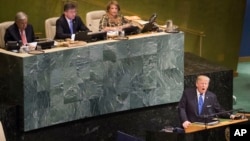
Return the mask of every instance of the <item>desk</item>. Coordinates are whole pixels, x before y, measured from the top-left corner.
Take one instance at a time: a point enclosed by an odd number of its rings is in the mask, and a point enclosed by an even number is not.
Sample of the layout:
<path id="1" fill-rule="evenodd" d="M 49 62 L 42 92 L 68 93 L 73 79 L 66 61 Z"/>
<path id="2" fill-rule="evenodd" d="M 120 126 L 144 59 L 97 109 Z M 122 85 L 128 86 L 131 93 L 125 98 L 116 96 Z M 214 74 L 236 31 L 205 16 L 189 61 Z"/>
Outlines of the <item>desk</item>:
<path id="1" fill-rule="evenodd" d="M 24 131 L 28 131 L 57 124 L 121 111 L 169 103 L 178 102 L 182 94 L 184 83 L 184 33 L 179 33 L 171 34 L 163 33 L 146 34 L 129 37 L 129 40 L 109 40 L 91 43 L 84 46 L 73 47 L 61 47 L 45 50 L 45 54 L 34 55 L 28 54 L 21 54 L 0 50 L 0 95 L 4 102 L 16 104 L 20 106 L 20 112 L 21 124 Z"/>
<path id="2" fill-rule="evenodd" d="M 185 133 L 192 133 L 204 130 L 216 128 L 224 126 L 228 126 L 228 125 L 240 123 L 248 121 L 248 119 L 235 120 L 227 119 L 223 119 L 219 124 L 213 125 L 209 126 L 211 125 L 206 125 L 208 126 L 193 123 L 187 128 L 185 129 Z"/>
<path id="3" fill-rule="evenodd" d="M 225 119 L 221 119 L 221 121 L 220 123 L 216 125 L 210 126 L 205 127 L 205 125 L 195 124 L 194 123 L 191 125 L 186 129 L 185 128 L 185 133 L 166 132 L 158 131 L 147 131 L 146 134 L 146 141 L 204 141 L 205 138 L 207 140 L 218 141 L 216 140 L 221 141 L 223 138 L 219 137 L 213 138 L 208 139 L 208 138 L 213 136 L 220 135 L 221 137 L 221 133 L 222 133 L 223 133 L 222 137 L 224 136 L 224 129 L 222 131 L 220 130 L 215 130 L 216 134 L 209 134 L 210 131 L 206 131 L 204 130 L 209 130 L 226 126 L 239 123 L 247 122 L 248 120 L 249 119 L 235 120 Z"/>
<path id="4" fill-rule="evenodd" d="M 3 127 L 1 121 L 0 122 L 0 140 L 2 141 L 6 141 L 4 132 Z"/>

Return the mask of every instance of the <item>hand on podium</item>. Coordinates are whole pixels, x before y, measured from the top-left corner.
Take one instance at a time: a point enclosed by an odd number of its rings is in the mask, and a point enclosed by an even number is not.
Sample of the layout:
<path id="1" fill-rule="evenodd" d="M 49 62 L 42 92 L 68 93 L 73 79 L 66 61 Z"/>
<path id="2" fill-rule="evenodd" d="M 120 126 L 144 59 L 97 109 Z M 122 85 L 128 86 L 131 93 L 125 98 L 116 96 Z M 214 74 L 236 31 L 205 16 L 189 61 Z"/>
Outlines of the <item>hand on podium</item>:
<path id="1" fill-rule="evenodd" d="M 186 128 L 190 125 L 191 125 L 191 122 L 189 121 L 185 121 L 185 123 L 184 121 L 182 125 L 185 129 Z"/>
<path id="2" fill-rule="evenodd" d="M 233 115 L 230 115 L 230 119 L 237 120 L 246 118 L 244 116 L 244 115 L 239 114 L 235 115 L 231 114 Z"/>

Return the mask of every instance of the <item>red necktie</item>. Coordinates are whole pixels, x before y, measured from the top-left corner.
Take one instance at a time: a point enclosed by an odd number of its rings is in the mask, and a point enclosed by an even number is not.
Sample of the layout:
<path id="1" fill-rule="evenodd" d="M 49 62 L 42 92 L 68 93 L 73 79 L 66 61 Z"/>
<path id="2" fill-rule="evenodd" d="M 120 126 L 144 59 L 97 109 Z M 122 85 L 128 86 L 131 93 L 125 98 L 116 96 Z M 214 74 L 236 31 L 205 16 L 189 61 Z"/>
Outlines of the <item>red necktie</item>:
<path id="1" fill-rule="evenodd" d="M 21 32 L 21 37 L 23 45 L 26 45 L 27 43 L 26 35 L 25 34 L 23 29 Z"/>

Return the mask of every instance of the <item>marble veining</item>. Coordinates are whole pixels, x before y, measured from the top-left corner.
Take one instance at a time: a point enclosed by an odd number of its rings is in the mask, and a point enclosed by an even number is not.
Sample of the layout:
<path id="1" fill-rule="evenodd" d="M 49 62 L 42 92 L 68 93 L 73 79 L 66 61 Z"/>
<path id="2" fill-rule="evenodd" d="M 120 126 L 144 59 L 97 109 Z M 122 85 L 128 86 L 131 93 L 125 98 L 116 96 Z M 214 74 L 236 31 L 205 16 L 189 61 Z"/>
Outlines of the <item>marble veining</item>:
<path id="1" fill-rule="evenodd" d="M 31 56 L 20 59 L 21 67 L 16 77 L 24 80 L 19 89 L 14 90 L 14 93 L 21 95 L 23 103 L 22 102 L 24 120 L 23 125 L 24 131 L 28 131 L 60 123 L 111 113 L 139 108 L 171 103 L 179 101 L 183 90 L 184 84 L 184 33 L 179 33 L 175 34 L 160 34 L 156 36 L 147 36 L 140 38 L 123 41 L 116 41 L 98 44 L 89 44 L 85 47 L 71 49 Z M 15 84 L 14 80 L 7 80 Z M 11 92 L 6 91 L 6 95 Z M 11 65 L 10 61 L 7 65 Z"/>

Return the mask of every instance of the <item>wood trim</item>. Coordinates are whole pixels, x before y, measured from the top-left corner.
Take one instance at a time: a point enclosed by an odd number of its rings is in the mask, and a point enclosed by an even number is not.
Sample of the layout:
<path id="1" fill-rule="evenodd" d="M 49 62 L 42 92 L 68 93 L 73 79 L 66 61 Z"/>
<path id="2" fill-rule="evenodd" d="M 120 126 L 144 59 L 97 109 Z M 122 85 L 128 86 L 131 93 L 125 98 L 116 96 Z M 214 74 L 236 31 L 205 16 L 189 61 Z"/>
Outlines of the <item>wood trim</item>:
<path id="1" fill-rule="evenodd" d="M 0 140 L 2 141 L 6 141 L 6 140 L 3 128 L 1 121 L 0 122 Z"/>
<path id="2" fill-rule="evenodd" d="M 239 60 L 237 61 L 242 62 L 250 62 L 250 56 L 246 56 L 244 57 L 239 57 Z"/>
<path id="3" fill-rule="evenodd" d="M 189 127 L 185 129 L 185 133 L 192 133 L 202 131 L 204 130 L 216 128 L 230 125 L 240 123 L 247 122 L 248 120 L 249 119 L 245 119 L 235 120 L 228 119 L 224 121 L 222 121 L 218 124 L 211 126 L 206 125 L 202 125 L 194 123 L 193 122 L 190 126 L 189 124 Z"/>
<path id="4" fill-rule="evenodd" d="M 238 77 L 238 72 L 236 71 L 233 72 L 233 77 Z"/>

